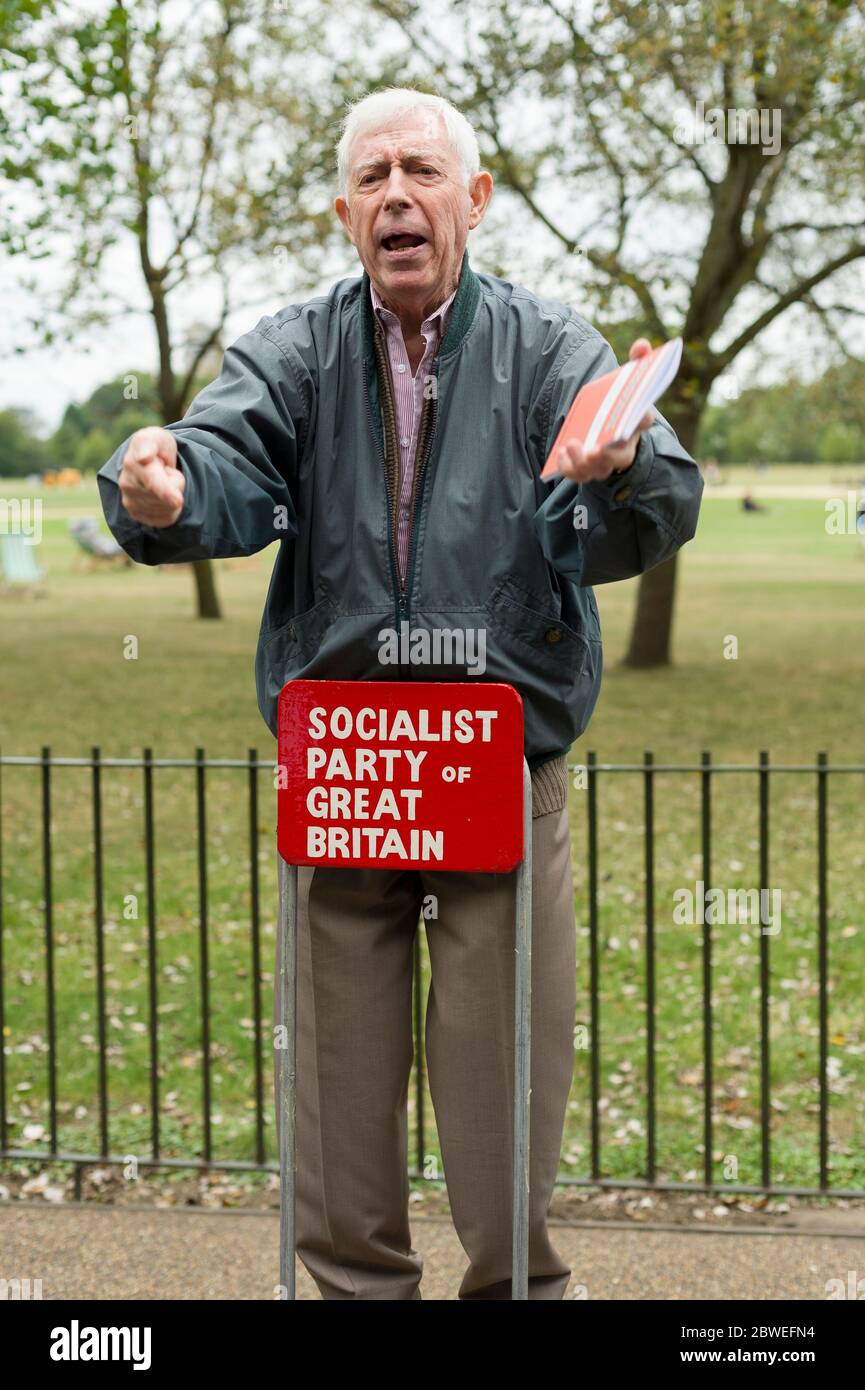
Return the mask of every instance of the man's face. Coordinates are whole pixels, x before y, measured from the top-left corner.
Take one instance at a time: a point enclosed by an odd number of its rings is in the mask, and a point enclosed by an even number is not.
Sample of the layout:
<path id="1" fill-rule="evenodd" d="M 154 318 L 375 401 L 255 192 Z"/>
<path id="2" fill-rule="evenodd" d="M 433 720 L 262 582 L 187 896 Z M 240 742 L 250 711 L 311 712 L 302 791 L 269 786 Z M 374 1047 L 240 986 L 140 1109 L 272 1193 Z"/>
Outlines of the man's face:
<path id="1" fill-rule="evenodd" d="M 488 173 L 478 173 L 466 187 L 459 158 L 449 145 L 440 115 L 421 108 L 356 139 L 350 150 L 348 201 L 338 196 L 334 206 L 368 274 L 383 301 L 394 310 L 417 314 L 433 309 L 451 294 L 457 283 L 469 229 L 479 224 L 491 195 L 493 181 Z"/>

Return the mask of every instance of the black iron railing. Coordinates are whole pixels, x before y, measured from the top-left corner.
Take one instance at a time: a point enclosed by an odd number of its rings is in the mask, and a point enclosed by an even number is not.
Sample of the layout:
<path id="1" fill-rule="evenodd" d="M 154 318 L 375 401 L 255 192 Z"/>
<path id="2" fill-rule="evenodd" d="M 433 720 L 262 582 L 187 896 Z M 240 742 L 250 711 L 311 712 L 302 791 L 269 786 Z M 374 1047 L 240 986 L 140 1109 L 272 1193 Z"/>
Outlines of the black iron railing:
<path id="1" fill-rule="evenodd" d="M 822 752 L 814 764 L 772 764 L 764 751 L 756 764 L 714 764 L 706 751 L 698 763 L 656 763 L 648 751 L 640 763 L 601 763 L 593 752 L 570 770 L 584 775 L 586 833 L 585 869 L 590 1051 L 588 1074 L 590 1167 L 586 1176 L 560 1175 L 560 1182 L 586 1186 L 753 1193 L 865 1195 L 865 1187 L 830 1186 L 828 792 L 829 777 L 865 773 L 865 764 L 832 764 Z M 5 830 L 2 770 L 14 767 L 39 769 L 41 828 L 27 827 L 40 841 L 46 1056 L 47 1144 L 38 1148 L 11 1144 L 6 1061 L 0 1046 L 0 1159 L 74 1164 L 78 1187 L 83 1167 L 127 1163 L 128 1156 L 112 1152 L 105 938 L 105 874 L 104 777 L 112 769 L 134 769 L 141 773 L 146 912 L 149 1152 L 137 1159 L 141 1167 L 276 1171 L 275 1146 L 268 1145 L 270 1084 L 264 1079 L 271 1039 L 263 1014 L 261 853 L 272 855 L 274 899 L 268 918 L 275 918 L 275 843 L 263 843 L 259 825 L 261 774 L 266 773 L 271 804 L 274 764 L 260 761 L 252 748 L 245 759 L 208 759 L 200 747 L 192 759 L 154 757 L 150 748 L 139 758 L 106 758 L 94 747 L 89 758 L 57 757 L 45 746 L 39 756 L 0 756 L 0 1040 L 8 1036 L 7 987 L 4 962 L 4 885 L 16 876 L 16 865 L 3 857 Z M 817 999 L 817 1187 L 773 1185 L 770 1026 L 770 935 L 761 931 L 759 961 L 759 1079 L 760 1181 L 753 1184 L 718 1183 L 714 1175 L 713 933 L 705 918 L 701 924 L 702 1088 L 703 1182 L 662 1181 L 658 1177 L 656 811 L 658 779 L 684 776 L 698 779 L 702 884 L 707 891 L 712 883 L 714 780 L 729 774 L 757 777 L 759 872 L 761 890 L 770 882 L 770 779 L 790 772 L 814 778 Z M 601 1134 L 601 1078 L 602 1032 L 599 900 L 599 786 L 609 774 L 640 774 L 642 781 L 642 863 L 645 995 L 645 1160 L 643 1173 L 613 1179 L 603 1173 Z M 213 1025 L 210 960 L 212 906 L 208 857 L 207 771 L 219 769 L 245 774 L 247 824 L 248 940 L 252 1036 L 248 1067 L 250 1098 L 254 1108 L 253 1157 L 242 1159 L 219 1156 L 213 1142 Z M 165 1041 L 161 1031 L 157 899 L 155 774 L 164 769 L 189 769 L 194 779 L 197 886 L 198 1003 L 201 1141 L 195 1152 L 167 1152 L 160 1126 Z M 65 768 L 89 769 L 97 1048 L 98 1152 L 79 1152 L 59 1144 L 58 1103 L 62 1082 L 57 1020 L 55 892 L 52 829 L 54 776 Z M 414 1021 L 415 1037 L 414 1176 L 423 1176 L 426 1147 L 426 1092 L 424 1072 L 422 943 L 419 931 L 415 941 Z"/>

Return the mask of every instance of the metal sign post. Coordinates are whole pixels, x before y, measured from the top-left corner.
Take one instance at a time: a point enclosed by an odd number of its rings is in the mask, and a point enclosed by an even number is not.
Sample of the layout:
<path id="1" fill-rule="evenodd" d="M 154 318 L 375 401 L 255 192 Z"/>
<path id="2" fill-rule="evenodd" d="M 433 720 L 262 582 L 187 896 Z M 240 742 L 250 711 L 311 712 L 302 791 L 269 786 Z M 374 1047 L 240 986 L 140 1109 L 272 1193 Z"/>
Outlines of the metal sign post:
<path id="1" fill-rule="evenodd" d="M 297 921 L 297 866 L 288 864 L 278 855 L 279 909 L 278 929 L 282 945 L 280 977 L 277 986 L 280 992 L 280 1018 L 286 1036 L 279 1071 L 279 1092 L 277 1098 L 279 1129 L 280 1176 L 280 1284 L 286 1291 L 286 1298 L 293 1301 L 296 1297 L 295 1282 L 296 1215 L 295 1192 L 296 1170 L 296 1043 Z"/>
<path id="2" fill-rule="evenodd" d="M 279 703 L 278 825 L 277 829 L 281 967 L 278 984 L 283 1035 L 277 1096 L 280 1158 L 280 1281 L 288 1300 L 295 1299 L 296 1076 L 298 864 L 491 872 L 516 870 L 512 1250 L 512 1300 L 527 1300 L 530 1172 L 532 793 L 530 771 L 523 755 L 522 702 L 513 687 L 499 684 L 461 683 L 294 681 L 284 686 Z"/>
<path id="3" fill-rule="evenodd" d="M 515 1033 L 513 1163 L 512 1300 L 528 1300 L 528 1251 L 530 1172 L 531 957 L 532 935 L 532 788 L 528 763 L 523 763 L 523 857 L 517 868 L 516 881 L 515 944 Z"/>

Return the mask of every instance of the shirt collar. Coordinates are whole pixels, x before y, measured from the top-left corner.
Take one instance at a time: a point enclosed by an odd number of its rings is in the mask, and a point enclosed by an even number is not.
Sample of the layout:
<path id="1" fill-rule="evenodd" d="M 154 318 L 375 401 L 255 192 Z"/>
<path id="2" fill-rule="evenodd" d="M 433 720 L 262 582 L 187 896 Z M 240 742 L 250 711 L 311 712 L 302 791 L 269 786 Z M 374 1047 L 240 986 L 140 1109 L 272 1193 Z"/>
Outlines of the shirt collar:
<path id="1" fill-rule="evenodd" d="M 443 337 L 445 331 L 449 312 L 458 290 L 459 285 L 450 296 L 421 323 L 421 334 L 427 337 L 429 330 L 436 328 Z M 399 323 L 398 316 L 384 306 L 371 280 L 370 287 L 371 299 L 375 314 L 384 325 L 390 320 Z"/>

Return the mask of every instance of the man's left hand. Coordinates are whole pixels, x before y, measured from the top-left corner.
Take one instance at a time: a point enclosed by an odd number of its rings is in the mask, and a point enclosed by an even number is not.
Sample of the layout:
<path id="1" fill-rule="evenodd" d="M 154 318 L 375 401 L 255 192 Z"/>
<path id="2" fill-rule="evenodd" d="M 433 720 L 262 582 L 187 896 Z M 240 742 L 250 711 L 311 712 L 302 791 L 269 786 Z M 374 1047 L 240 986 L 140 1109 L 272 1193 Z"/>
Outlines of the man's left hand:
<path id="1" fill-rule="evenodd" d="M 650 409 L 644 416 L 634 434 L 626 440 L 599 449 L 587 450 L 582 442 L 573 441 L 561 447 L 556 458 L 556 464 L 561 476 L 580 483 L 595 480 L 604 480 L 612 474 L 625 472 L 634 462 L 642 431 L 651 428 L 655 417 L 654 410 Z M 636 360 L 651 351 L 651 345 L 644 337 L 635 341 L 629 350 L 629 359 Z"/>

